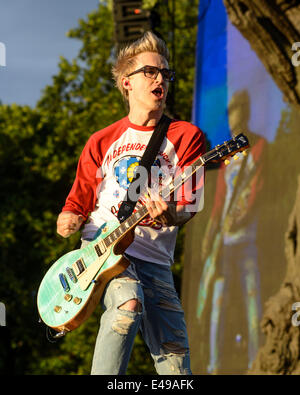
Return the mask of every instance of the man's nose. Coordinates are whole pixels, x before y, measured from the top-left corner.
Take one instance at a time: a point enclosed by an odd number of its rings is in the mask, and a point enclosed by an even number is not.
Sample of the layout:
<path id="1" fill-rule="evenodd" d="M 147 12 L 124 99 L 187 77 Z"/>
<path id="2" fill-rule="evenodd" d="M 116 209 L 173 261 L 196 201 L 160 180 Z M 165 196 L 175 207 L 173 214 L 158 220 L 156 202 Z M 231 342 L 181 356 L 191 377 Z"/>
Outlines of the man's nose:
<path id="1" fill-rule="evenodd" d="M 157 81 L 158 81 L 159 84 L 166 84 L 167 82 L 164 78 L 161 72 L 159 71 L 155 79 Z"/>
<path id="2" fill-rule="evenodd" d="M 159 71 L 157 75 L 155 80 L 156 80 L 161 83 L 162 82 L 164 82 L 164 79 L 161 71 Z"/>

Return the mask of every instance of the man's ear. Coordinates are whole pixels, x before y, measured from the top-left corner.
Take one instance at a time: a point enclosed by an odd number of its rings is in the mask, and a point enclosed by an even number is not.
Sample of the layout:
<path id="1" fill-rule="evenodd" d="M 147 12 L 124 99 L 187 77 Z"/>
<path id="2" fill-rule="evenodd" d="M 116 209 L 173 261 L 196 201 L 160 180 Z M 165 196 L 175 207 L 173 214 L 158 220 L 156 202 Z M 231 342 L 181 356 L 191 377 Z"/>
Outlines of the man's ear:
<path id="1" fill-rule="evenodd" d="M 122 80 L 122 84 L 123 88 L 128 90 L 131 89 L 131 85 L 129 79 L 124 77 Z"/>

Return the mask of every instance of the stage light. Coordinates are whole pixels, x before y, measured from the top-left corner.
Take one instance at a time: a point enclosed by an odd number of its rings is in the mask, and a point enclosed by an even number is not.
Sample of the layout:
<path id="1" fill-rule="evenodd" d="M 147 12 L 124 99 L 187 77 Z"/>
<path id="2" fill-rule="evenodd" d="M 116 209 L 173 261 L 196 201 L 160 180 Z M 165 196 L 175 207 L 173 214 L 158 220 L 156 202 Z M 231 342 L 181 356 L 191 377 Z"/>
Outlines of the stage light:
<path id="1" fill-rule="evenodd" d="M 114 0 L 113 5 L 114 18 L 115 28 L 115 34 L 116 42 L 121 45 L 127 43 L 131 42 L 141 37 L 147 30 L 152 30 L 153 26 L 153 11 L 142 9 L 142 0 Z"/>

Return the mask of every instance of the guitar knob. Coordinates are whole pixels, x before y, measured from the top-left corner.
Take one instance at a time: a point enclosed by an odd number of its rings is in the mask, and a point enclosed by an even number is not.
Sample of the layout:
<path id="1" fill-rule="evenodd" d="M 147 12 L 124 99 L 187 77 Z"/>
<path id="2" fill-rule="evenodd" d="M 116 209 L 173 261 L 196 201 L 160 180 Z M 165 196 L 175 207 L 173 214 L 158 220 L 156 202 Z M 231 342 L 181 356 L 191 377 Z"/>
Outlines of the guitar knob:
<path id="1" fill-rule="evenodd" d="M 62 309 L 62 307 L 57 305 L 54 307 L 54 311 L 57 313 L 59 313 Z"/>
<path id="2" fill-rule="evenodd" d="M 245 158 L 248 154 L 249 153 L 245 150 L 243 151 L 242 152 L 243 156 L 245 156 Z"/>
<path id="3" fill-rule="evenodd" d="M 73 296 L 69 294 L 66 294 L 64 297 L 64 299 L 68 302 L 72 300 Z"/>
<path id="4" fill-rule="evenodd" d="M 82 299 L 78 297 L 75 297 L 73 300 L 74 303 L 78 305 L 81 303 Z"/>
<path id="5" fill-rule="evenodd" d="M 234 160 L 238 160 L 239 158 L 239 156 L 238 155 L 234 155 L 233 158 Z"/>
<path id="6" fill-rule="evenodd" d="M 227 159 L 224 161 L 225 165 L 227 165 L 231 162 Z"/>

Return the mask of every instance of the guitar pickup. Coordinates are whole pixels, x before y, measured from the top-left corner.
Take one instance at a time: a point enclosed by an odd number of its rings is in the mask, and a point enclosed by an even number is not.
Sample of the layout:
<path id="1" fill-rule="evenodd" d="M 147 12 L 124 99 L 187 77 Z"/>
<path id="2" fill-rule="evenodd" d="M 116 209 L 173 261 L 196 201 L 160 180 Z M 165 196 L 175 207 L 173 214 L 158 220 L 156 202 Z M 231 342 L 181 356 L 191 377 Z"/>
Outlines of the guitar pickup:
<path id="1" fill-rule="evenodd" d="M 72 268 L 76 276 L 78 276 L 82 273 L 83 273 L 86 268 L 84 262 L 82 258 L 81 258 L 75 262 L 72 266 Z"/>
<path id="2" fill-rule="evenodd" d="M 75 283 L 77 282 L 77 279 L 74 273 L 73 269 L 72 269 L 69 267 L 67 267 L 66 270 L 67 273 L 72 282 Z"/>
<path id="3" fill-rule="evenodd" d="M 94 247 L 96 252 L 99 257 L 105 253 L 106 251 L 106 249 L 103 243 L 99 242 L 101 243 L 96 244 Z"/>

